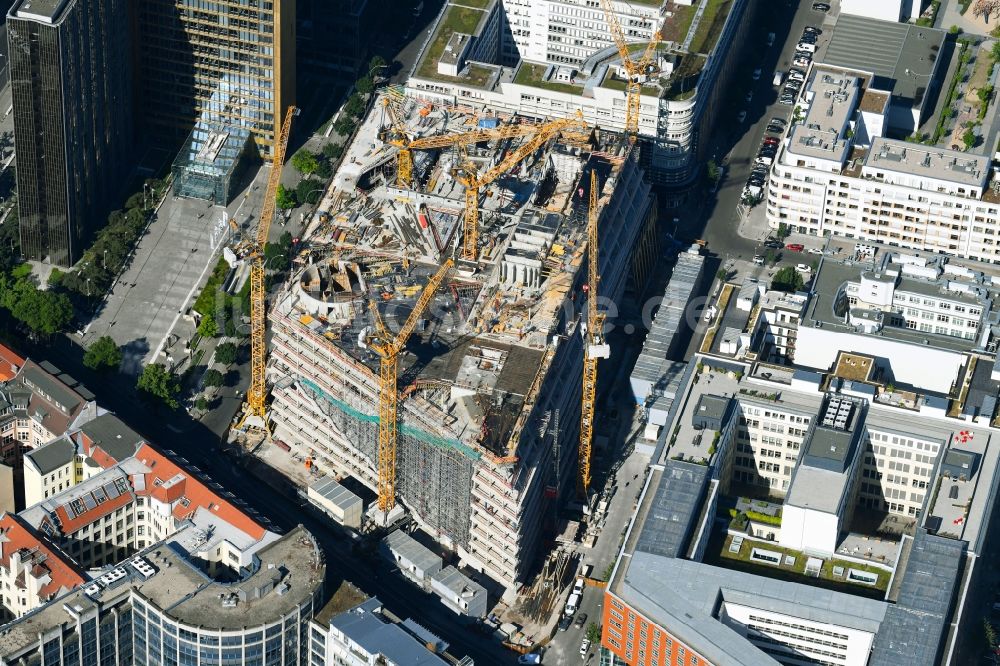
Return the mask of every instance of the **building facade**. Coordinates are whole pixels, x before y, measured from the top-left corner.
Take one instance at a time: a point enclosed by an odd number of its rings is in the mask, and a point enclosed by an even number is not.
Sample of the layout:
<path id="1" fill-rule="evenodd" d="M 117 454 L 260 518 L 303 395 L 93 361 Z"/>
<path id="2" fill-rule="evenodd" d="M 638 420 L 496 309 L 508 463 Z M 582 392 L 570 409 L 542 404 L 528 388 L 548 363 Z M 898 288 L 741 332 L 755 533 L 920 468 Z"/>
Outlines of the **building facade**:
<path id="1" fill-rule="evenodd" d="M 990 158 L 980 154 L 887 139 L 881 135 L 888 122 L 888 93 L 873 90 L 862 76 L 823 66 L 814 68 L 800 104 L 806 110 L 803 124 L 793 124 L 771 169 L 765 212 L 770 226 L 775 229 L 782 224 L 796 232 L 820 236 L 837 236 L 1000 263 L 1000 227 L 1000 196 L 991 180 Z"/>
<path id="2" fill-rule="evenodd" d="M 133 73 L 131 63 L 129 7 L 123 0 L 99 0 L 95 2 L 23 0 L 14 4 L 7 15 L 9 59 L 17 166 L 18 209 L 21 253 L 27 259 L 70 267 L 81 255 L 91 235 L 103 225 L 109 212 L 117 205 L 132 168 L 133 124 Z"/>
<path id="3" fill-rule="evenodd" d="M 145 121 L 153 131 L 177 145 L 188 136 L 199 119 L 205 123 L 249 130 L 262 156 L 269 158 L 277 129 L 287 107 L 295 102 L 295 0 L 260 3 L 253 0 L 221 2 L 151 0 L 137 4 L 138 45 L 137 54 L 140 71 L 140 110 Z"/>
<path id="4" fill-rule="evenodd" d="M 485 8 L 475 30 L 462 50 L 453 49 L 455 36 L 442 27 L 436 30 L 407 82 L 408 95 L 435 103 L 480 107 L 538 118 L 561 118 L 580 112 L 589 124 L 613 131 L 624 131 L 626 105 L 619 54 L 599 3 L 558 0 L 496 0 Z M 685 35 L 677 35 L 656 58 L 660 73 L 642 87 L 638 132 L 643 144 L 642 163 L 651 182 L 682 190 L 692 183 L 714 148 L 708 139 L 715 124 L 724 119 L 721 104 L 740 65 L 740 54 L 745 47 L 756 5 L 745 0 L 736 0 L 717 16 L 709 17 L 700 32 L 696 21 Z M 627 40 L 641 46 L 680 17 L 666 17 L 666 5 L 614 2 L 615 11 Z M 445 4 L 437 25 L 448 25 L 459 7 Z M 678 12 L 698 12 L 690 3 L 673 3 Z M 709 20 L 718 24 L 706 33 Z M 437 55 L 439 41 L 443 55 Z"/>

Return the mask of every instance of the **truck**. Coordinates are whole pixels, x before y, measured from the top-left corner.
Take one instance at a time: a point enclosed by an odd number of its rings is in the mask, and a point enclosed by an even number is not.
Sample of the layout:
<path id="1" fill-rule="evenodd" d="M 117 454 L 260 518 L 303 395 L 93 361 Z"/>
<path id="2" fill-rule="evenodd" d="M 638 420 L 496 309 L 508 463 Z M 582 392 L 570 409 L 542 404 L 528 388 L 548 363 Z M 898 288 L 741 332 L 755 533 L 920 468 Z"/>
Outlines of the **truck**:
<path id="1" fill-rule="evenodd" d="M 569 597 L 564 610 L 564 615 L 571 617 L 578 611 L 581 594 L 575 592 Z"/>

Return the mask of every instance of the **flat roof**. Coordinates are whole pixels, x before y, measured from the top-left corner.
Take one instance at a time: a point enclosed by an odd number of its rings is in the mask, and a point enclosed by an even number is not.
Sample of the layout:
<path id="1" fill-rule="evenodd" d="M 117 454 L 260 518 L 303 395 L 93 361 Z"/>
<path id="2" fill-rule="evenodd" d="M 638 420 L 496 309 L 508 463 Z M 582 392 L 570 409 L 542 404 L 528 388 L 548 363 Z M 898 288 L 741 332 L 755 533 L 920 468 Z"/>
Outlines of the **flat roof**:
<path id="1" fill-rule="evenodd" d="M 361 498 L 356 495 L 333 479 L 324 476 L 319 479 L 308 487 L 333 505 L 346 509 L 362 502 Z"/>
<path id="2" fill-rule="evenodd" d="M 871 72 L 874 76 L 873 84 L 875 88 L 892 91 L 893 97 L 905 100 L 913 106 L 921 106 L 937 64 L 937 60 L 947 34 L 942 30 L 845 14 L 838 17 L 823 63 L 850 69 L 856 69 Z"/>
<path id="3" fill-rule="evenodd" d="M 432 579 L 457 595 L 461 595 L 466 593 L 481 594 L 486 594 L 486 589 L 481 585 L 466 576 L 458 569 L 454 566 L 451 565 L 432 575 Z"/>
<path id="4" fill-rule="evenodd" d="M 442 558 L 401 530 L 396 530 L 385 537 L 383 541 L 393 552 L 397 553 L 422 571 L 426 572 L 430 569 L 442 566 Z"/>
<path id="5" fill-rule="evenodd" d="M 873 644 L 869 663 L 881 666 L 932 666 L 939 663 L 939 652 L 944 643 L 944 634 L 947 628 L 950 608 L 965 555 L 966 542 L 935 536 L 919 528 L 913 540 L 896 604 L 889 607 L 885 620 Z"/>
<path id="6" fill-rule="evenodd" d="M 817 67 L 813 71 L 809 84 L 810 105 L 804 121 L 793 126 L 787 149 L 794 154 L 814 157 L 843 163 L 846 159 L 850 144 L 845 132 L 849 119 L 857 106 L 861 93 L 861 82 L 859 77 L 848 73 Z"/>
<path id="7" fill-rule="evenodd" d="M 991 158 L 983 155 L 944 148 L 925 146 L 904 141 L 877 137 L 873 141 L 863 166 L 863 175 L 874 175 L 878 172 L 890 172 L 917 176 L 954 183 L 971 187 L 985 187 L 990 174 Z M 936 185 L 928 185 L 925 189 L 936 191 Z"/>
<path id="8" fill-rule="evenodd" d="M 332 618 L 329 625 L 340 631 L 369 655 L 384 655 L 390 663 L 400 666 L 436 666 L 449 664 L 445 660 L 427 649 L 425 645 L 394 623 L 386 621 L 377 612 L 381 607 L 381 602 L 376 598 L 370 598 L 355 607 Z"/>
<path id="9" fill-rule="evenodd" d="M 61 18 L 62 11 L 67 4 L 69 4 L 69 0 L 20 0 L 22 1 L 12 6 L 8 13 L 8 17 L 21 19 L 36 20 L 46 23 L 54 23 Z"/>
<path id="10" fill-rule="evenodd" d="M 710 476 L 709 466 L 672 460 L 666 464 L 653 495 L 635 549 L 644 552 L 671 557 L 678 557 L 685 550 L 695 517 L 699 511 Z"/>

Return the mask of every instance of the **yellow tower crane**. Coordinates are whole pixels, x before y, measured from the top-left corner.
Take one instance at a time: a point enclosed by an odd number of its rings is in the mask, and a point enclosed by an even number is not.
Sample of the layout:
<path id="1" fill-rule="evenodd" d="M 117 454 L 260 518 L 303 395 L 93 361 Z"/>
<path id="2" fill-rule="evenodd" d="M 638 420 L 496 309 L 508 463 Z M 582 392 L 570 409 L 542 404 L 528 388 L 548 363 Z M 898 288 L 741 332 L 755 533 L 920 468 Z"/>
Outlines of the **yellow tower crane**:
<path id="1" fill-rule="evenodd" d="M 603 339 L 603 329 L 605 314 L 598 310 L 597 289 L 599 281 L 598 256 L 598 206 L 599 192 L 598 179 L 595 171 L 591 170 L 589 193 L 588 240 L 587 323 L 583 331 L 584 357 L 582 381 L 582 395 L 579 452 L 578 491 L 581 497 L 586 498 L 591 480 L 591 461 L 597 380 L 597 364 L 599 359 L 610 357 L 610 348 Z"/>
<path id="2" fill-rule="evenodd" d="M 476 261 L 478 256 L 479 193 L 481 189 L 492 182 L 518 164 L 563 130 L 571 128 L 581 128 L 586 126 L 582 119 L 582 114 L 578 112 L 573 118 L 551 121 L 534 126 L 534 132 L 530 139 L 506 156 L 504 160 L 489 169 L 484 174 L 468 173 L 458 181 L 465 187 L 465 212 L 461 258 L 468 261 Z"/>
<path id="3" fill-rule="evenodd" d="M 378 505 L 381 512 L 388 513 L 395 505 L 397 437 L 397 410 L 399 398 L 397 383 L 398 359 L 420 318 L 454 264 L 453 260 L 447 259 L 429 280 L 406 321 L 394 337 L 379 316 L 376 300 L 370 301 L 370 308 L 373 316 L 375 331 L 368 337 L 366 344 L 379 358 L 379 423 L 377 456 L 378 478 Z"/>
<path id="4" fill-rule="evenodd" d="M 641 88 L 645 78 L 649 74 L 657 42 L 655 38 L 649 43 L 638 60 L 633 59 L 622 28 L 613 8 L 610 0 L 600 0 L 610 30 L 619 52 L 628 79 L 626 93 L 626 118 L 625 129 L 627 135 L 634 138 L 638 132 Z"/>
<path id="5" fill-rule="evenodd" d="M 295 106 L 289 106 L 273 146 L 273 159 L 254 242 L 250 245 L 247 257 L 251 263 L 250 277 L 251 287 L 251 383 L 246 395 L 243 417 L 238 427 L 259 430 L 266 433 L 266 384 L 265 380 L 266 360 L 266 300 L 264 250 L 275 211 L 276 198 L 293 118 L 299 112 Z"/>

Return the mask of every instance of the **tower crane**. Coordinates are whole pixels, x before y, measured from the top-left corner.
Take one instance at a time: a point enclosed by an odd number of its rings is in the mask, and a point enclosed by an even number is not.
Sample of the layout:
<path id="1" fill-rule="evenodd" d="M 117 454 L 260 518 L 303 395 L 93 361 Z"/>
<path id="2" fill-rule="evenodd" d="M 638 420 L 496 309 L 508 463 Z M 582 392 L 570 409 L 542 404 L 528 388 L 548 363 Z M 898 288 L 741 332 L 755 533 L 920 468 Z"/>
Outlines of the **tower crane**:
<path id="1" fill-rule="evenodd" d="M 641 89 L 644 77 L 649 73 L 657 41 L 654 36 L 638 60 L 633 59 L 622 28 L 613 8 L 610 0 L 600 0 L 608 24 L 622 61 L 622 65 L 628 77 L 626 92 L 626 116 L 625 129 L 628 136 L 634 138 L 638 132 Z"/>
<path id="2" fill-rule="evenodd" d="M 591 457 L 595 411 L 598 359 L 610 357 L 610 347 L 603 339 L 603 326 L 606 315 L 598 310 L 597 289 L 599 281 L 598 258 L 598 207 L 599 191 L 597 173 L 591 169 L 589 190 L 588 243 L 587 317 L 586 327 L 583 331 L 584 355 L 582 381 L 581 414 L 579 451 L 578 490 L 580 496 L 586 498 L 591 480 Z"/>
<path id="3" fill-rule="evenodd" d="M 420 318 L 454 264 L 453 259 L 447 259 L 429 280 L 406 321 L 394 337 L 387 327 L 378 312 L 376 300 L 369 301 L 374 323 L 374 332 L 368 336 L 366 344 L 379 358 L 379 421 L 377 456 L 378 478 L 378 506 L 382 512 L 387 513 L 395 506 L 396 462 L 398 432 L 397 427 L 397 410 L 399 398 L 397 383 L 398 359 Z"/>
<path id="4" fill-rule="evenodd" d="M 293 118 L 298 112 L 297 107 L 291 106 L 286 111 L 284 120 L 274 142 L 272 156 L 272 165 L 264 195 L 264 200 L 254 240 L 247 257 L 251 263 L 250 275 L 251 289 L 250 307 L 251 312 L 251 384 L 247 391 L 244 413 L 239 426 L 266 432 L 266 412 L 265 408 L 266 390 L 265 374 L 266 366 L 266 300 L 264 250 L 275 211 L 276 198 Z"/>
<path id="5" fill-rule="evenodd" d="M 534 126 L 534 133 L 531 138 L 509 154 L 505 159 L 481 174 L 469 173 L 458 179 L 465 188 L 465 213 L 463 234 L 462 259 L 476 262 L 478 254 L 479 191 L 508 171 L 534 152 L 562 130 L 575 127 L 581 128 L 586 126 L 582 119 L 582 115 L 579 111 L 574 117 L 547 122 Z"/>

